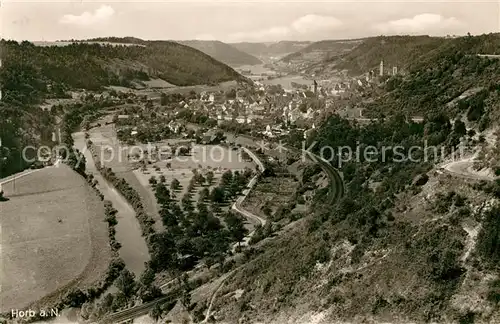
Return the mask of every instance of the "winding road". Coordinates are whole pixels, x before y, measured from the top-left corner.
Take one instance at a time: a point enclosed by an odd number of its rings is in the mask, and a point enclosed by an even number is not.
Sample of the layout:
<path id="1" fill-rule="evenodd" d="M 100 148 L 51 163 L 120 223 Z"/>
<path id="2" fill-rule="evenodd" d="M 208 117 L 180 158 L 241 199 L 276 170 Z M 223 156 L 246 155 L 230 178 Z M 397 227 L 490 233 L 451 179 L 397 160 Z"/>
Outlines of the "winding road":
<path id="1" fill-rule="evenodd" d="M 329 194 L 329 201 L 334 204 L 338 202 L 344 194 L 344 184 L 340 173 L 326 161 L 320 157 L 310 152 L 304 151 L 312 161 L 319 164 L 329 178 L 331 187 Z M 114 323 L 119 324 L 146 314 L 158 303 L 162 303 L 173 297 L 176 293 L 171 293 L 168 297 L 163 297 L 155 301 L 118 312 L 109 315 L 100 322 L 102 324 Z M 266 224 L 266 220 L 242 208 L 241 206 L 250 191 L 256 183 L 258 179 L 258 174 L 251 179 L 248 187 L 232 206 L 233 210 L 240 213 L 245 217 L 251 220 L 260 222 L 262 226 Z M 211 310 L 218 293 L 230 276 L 231 278 L 232 271 L 221 282 L 213 294 L 209 302 L 209 306 L 203 323 L 207 322 L 211 315 Z M 261 172 L 265 170 L 264 164 L 260 160 L 253 152 L 243 146 L 243 149 L 254 161 L 258 165 Z M 247 244 L 256 231 L 252 231 L 244 240 L 243 244 Z M 161 286 L 162 289 L 167 289 L 176 278 Z"/>
<path id="2" fill-rule="evenodd" d="M 439 169 L 449 174 L 458 177 L 469 179 L 478 180 L 492 181 L 496 179 L 496 177 L 490 174 L 481 174 L 478 172 L 473 170 L 473 166 L 475 161 L 474 157 L 470 158 L 466 158 L 458 161 L 454 161 L 444 165 Z"/>
<path id="3" fill-rule="evenodd" d="M 259 173 L 252 178 L 247 187 L 243 192 L 243 195 L 239 197 L 236 201 L 232 206 L 232 210 L 242 215 L 246 218 L 250 220 L 258 223 L 262 226 L 266 225 L 266 220 L 242 208 L 242 204 L 247 197 L 251 190 L 257 182 L 259 175 Z M 265 171 L 265 168 L 262 162 L 254 153 L 247 148 L 243 147 L 242 146 L 242 150 L 247 153 L 258 166 L 261 173 Z M 248 245 L 250 240 L 254 235 L 256 230 L 255 229 L 244 238 L 243 242 L 239 244 L 243 246 Z M 233 249 L 238 245 L 236 244 Z"/>

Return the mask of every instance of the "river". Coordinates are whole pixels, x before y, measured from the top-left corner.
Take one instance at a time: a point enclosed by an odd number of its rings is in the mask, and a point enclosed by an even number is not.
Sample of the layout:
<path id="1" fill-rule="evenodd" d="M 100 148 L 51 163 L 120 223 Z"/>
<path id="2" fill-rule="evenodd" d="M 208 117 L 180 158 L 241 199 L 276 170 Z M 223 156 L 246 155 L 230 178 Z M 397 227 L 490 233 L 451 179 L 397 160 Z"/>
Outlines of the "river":
<path id="1" fill-rule="evenodd" d="M 121 194 L 101 176 L 95 165 L 91 152 L 87 149 L 83 132 L 73 133 L 75 147 L 84 153 L 86 160 L 86 171 L 94 176 L 99 183 L 98 187 L 106 199 L 112 202 L 114 208 L 118 211 L 117 216 L 118 223 L 115 227 L 117 241 L 122 245 L 118 253 L 125 263 L 126 267 L 138 278 L 145 268 L 145 262 L 149 261 L 149 252 L 138 222 L 135 211 Z"/>

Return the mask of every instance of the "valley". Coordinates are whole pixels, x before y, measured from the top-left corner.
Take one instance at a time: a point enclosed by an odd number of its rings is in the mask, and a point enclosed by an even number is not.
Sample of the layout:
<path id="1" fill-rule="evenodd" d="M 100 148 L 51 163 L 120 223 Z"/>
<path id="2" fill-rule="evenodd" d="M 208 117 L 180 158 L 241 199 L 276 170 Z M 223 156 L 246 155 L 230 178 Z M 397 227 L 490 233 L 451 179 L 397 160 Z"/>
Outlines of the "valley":
<path id="1" fill-rule="evenodd" d="M 0 105 L 0 260 L 1 266 L 0 323 L 151 323 L 495 323 L 500 321 L 500 151 L 497 147 L 500 134 L 500 38 L 499 34 L 467 35 L 456 37 L 395 35 L 313 41 L 294 40 L 271 42 L 192 40 L 148 40 L 132 37 L 101 37 L 42 44 L 1 40 L 6 59 L 1 68 L 2 98 Z M 55 309 L 63 315 L 56 318 L 14 318 L 11 309 Z M 272 31 L 295 36 L 314 14 Z"/>

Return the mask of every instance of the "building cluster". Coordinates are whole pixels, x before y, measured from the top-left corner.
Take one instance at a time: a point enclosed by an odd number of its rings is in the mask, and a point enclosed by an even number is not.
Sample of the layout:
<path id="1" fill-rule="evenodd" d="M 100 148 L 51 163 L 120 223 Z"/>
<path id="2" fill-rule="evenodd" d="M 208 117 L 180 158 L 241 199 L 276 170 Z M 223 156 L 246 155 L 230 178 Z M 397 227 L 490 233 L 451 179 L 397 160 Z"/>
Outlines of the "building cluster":
<path id="1" fill-rule="evenodd" d="M 291 83 L 293 89 L 285 89 L 281 86 L 257 81 L 250 85 L 226 91 L 204 91 L 179 98 L 180 101 L 173 101 L 171 107 L 162 113 L 173 118 L 167 126 L 171 132 L 179 134 L 184 131 L 181 124 L 176 120 L 175 116 L 182 111 L 187 111 L 194 116 L 212 120 L 215 127 L 215 121 L 219 126 L 228 125 L 235 126 L 239 124 L 270 137 L 277 137 L 288 134 L 291 128 L 304 131 L 304 137 L 322 117 L 336 111 L 340 112 L 342 104 L 348 102 L 355 94 L 378 85 L 379 79 L 373 70 L 360 77 L 337 76 L 330 79 L 312 81 L 306 84 Z M 380 64 L 379 76 L 385 73 L 383 60 Z M 393 67 L 392 74 L 398 74 L 397 67 Z M 174 113 L 170 108 L 174 108 Z"/>

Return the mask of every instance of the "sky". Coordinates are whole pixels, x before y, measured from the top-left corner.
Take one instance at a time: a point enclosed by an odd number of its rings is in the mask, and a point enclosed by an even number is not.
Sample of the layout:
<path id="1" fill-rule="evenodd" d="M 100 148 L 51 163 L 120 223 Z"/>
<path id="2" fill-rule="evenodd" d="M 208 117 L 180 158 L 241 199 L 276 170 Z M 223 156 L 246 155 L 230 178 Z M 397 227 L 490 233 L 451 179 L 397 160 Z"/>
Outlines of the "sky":
<path id="1" fill-rule="evenodd" d="M 200 0 L 196 1 L 182 0 L 130 1 L 126 0 L 105 2 L 82 0 L 75 1 L 3 0 L 0 9 L 0 34 L 2 38 L 19 40 L 48 41 L 114 36 L 120 37 L 132 36 L 144 39 L 171 40 L 184 40 L 193 39 L 210 40 L 215 39 L 227 42 L 270 42 L 284 40 L 301 40 L 316 41 L 326 39 L 343 39 L 382 35 L 419 35 L 426 34 L 440 36 L 450 35 L 479 34 L 500 31 L 500 0 L 486 1 L 471 0 L 467 1 L 366 1 L 346 0 L 342 1 L 326 0 L 319 1 L 275 0 L 270 1 L 256 0 Z"/>

